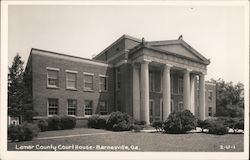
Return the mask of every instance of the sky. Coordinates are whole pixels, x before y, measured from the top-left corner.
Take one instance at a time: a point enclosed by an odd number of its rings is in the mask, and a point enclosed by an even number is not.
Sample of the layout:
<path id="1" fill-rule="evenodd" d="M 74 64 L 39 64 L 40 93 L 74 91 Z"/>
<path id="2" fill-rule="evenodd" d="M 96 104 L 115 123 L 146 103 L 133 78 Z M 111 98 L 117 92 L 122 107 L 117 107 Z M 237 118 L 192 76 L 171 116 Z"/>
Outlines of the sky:
<path id="1" fill-rule="evenodd" d="M 207 69 L 206 80 L 223 78 L 225 81 L 244 82 L 244 23 L 244 8 L 240 6 L 191 6 L 187 5 L 177 6 L 156 5 L 152 6 L 134 5 L 104 5 L 106 6 L 98 5 L 64 6 L 56 5 L 52 6 L 48 5 L 21 5 L 9 6 L 8 19 L 8 65 L 11 66 L 14 57 L 18 52 L 26 64 L 31 48 L 36 48 L 87 58 L 91 58 L 94 54 L 98 54 L 109 45 L 124 34 L 126 34 L 140 39 L 144 37 L 146 41 L 172 40 L 177 38 L 182 35 L 184 40 L 204 56 L 212 61 Z"/>

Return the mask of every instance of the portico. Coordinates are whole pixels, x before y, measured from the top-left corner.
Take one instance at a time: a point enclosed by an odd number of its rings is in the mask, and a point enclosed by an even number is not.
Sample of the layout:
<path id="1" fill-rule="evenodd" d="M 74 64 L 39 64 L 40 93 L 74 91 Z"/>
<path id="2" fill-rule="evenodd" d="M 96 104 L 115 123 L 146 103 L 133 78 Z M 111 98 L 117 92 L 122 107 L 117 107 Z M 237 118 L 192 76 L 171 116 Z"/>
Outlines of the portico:
<path id="1" fill-rule="evenodd" d="M 160 119 L 165 121 L 171 112 L 171 103 L 172 99 L 175 95 L 170 91 L 174 81 L 171 82 L 172 72 L 177 72 L 183 77 L 182 84 L 177 85 L 183 85 L 183 92 L 181 96 L 182 101 L 176 103 L 183 103 L 181 110 L 189 110 L 195 115 L 195 107 L 199 107 L 199 114 L 194 116 L 196 116 L 203 120 L 205 119 L 205 80 L 206 68 L 207 62 L 203 63 L 194 58 L 182 57 L 181 56 L 162 53 L 161 51 L 153 50 L 144 45 L 142 50 L 134 54 L 132 58 L 135 57 L 132 62 L 133 70 L 133 116 L 136 120 L 140 121 L 144 121 L 148 124 L 150 124 L 150 116 L 153 109 L 151 109 L 150 96 L 150 89 L 149 72 L 150 68 L 156 67 L 160 70 L 161 74 L 161 81 L 155 82 L 156 83 L 161 83 L 161 89 L 158 95 L 162 97 L 162 104 L 158 103 L 160 108 Z M 196 99 L 199 99 L 197 104 Z M 141 56 L 135 56 L 136 54 Z M 197 87 L 199 88 L 197 91 Z"/>

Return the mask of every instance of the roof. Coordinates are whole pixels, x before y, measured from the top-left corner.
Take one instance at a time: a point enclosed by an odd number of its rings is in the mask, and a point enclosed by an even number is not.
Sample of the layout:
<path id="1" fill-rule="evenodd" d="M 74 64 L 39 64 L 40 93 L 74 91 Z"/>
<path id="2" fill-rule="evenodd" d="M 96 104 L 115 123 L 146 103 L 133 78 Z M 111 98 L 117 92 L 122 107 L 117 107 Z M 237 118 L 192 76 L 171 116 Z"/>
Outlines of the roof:
<path id="1" fill-rule="evenodd" d="M 96 64 L 108 66 L 109 64 L 105 62 L 97 60 L 85 58 L 76 56 L 69 55 L 56 52 L 49 51 L 35 48 L 32 48 L 30 54 L 31 52 L 31 54 L 35 52 L 33 51 L 37 51 L 42 54 L 50 54 L 52 55 L 61 57 L 66 58 L 71 58 L 81 60 L 85 62 L 94 63 Z"/>
<path id="2" fill-rule="evenodd" d="M 193 48 L 186 42 L 182 39 L 177 39 L 179 40 L 174 40 L 156 41 L 150 41 L 138 44 L 138 45 L 131 49 L 129 53 L 132 54 L 138 50 L 142 48 L 145 48 L 161 52 L 169 55 L 173 55 L 177 57 L 183 58 L 194 61 L 204 64 L 208 65 L 209 63 L 210 65 L 210 60 L 207 59 L 197 51 Z M 158 46 L 169 46 L 171 45 L 179 45 L 181 46 L 192 53 L 192 54 L 198 58 L 199 59 L 195 59 L 184 54 L 180 54 L 180 52 L 175 52 L 164 49 L 159 48 Z"/>
<path id="3" fill-rule="evenodd" d="M 101 53 L 98 54 L 94 57 L 92 58 L 95 59 L 97 58 L 106 52 L 108 50 L 121 41 L 121 40 L 126 39 L 132 40 L 136 42 L 141 43 L 142 41 L 142 40 L 135 37 L 130 36 L 130 35 L 125 34 L 123 35 L 110 45 L 104 49 Z"/>

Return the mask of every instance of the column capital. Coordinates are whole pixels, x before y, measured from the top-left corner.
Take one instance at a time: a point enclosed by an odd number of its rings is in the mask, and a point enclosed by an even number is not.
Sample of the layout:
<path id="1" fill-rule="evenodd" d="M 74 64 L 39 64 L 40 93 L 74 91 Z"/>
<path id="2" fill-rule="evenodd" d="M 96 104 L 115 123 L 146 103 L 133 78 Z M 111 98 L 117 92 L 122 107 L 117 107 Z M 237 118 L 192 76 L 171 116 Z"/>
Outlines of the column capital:
<path id="1" fill-rule="evenodd" d="M 184 72 L 190 72 L 194 70 L 188 68 L 184 70 L 186 71 Z"/>
<path id="2" fill-rule="evenodd" d="M 165 67 L 169 67 L 170 68 L 174 66 L 170 64 L 169 64 L 164 64 Z"/>
<path id="3" fill-rule="evenodd" d="M 152 60 L 144 59 L 139 62 L 141 63 L 146 64 L 150 64 L 148 63 L 152 62 Z"/>

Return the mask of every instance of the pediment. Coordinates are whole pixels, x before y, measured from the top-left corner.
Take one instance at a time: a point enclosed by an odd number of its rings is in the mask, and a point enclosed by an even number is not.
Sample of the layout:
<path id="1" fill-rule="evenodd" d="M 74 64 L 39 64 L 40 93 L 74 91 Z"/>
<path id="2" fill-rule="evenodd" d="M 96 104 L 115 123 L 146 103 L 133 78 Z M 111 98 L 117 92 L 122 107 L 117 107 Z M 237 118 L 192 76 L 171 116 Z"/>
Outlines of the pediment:
<path id="1" fill-rule="evenodd" d="M 184 56 L 195 60 L 204 61 L 192 51 L 184 46 L 185 45 L 179 44 L 164 44 L 162 45 L 152 45 L 152 47 L 166 51 L 177 54 L 178 55 Z"/>

